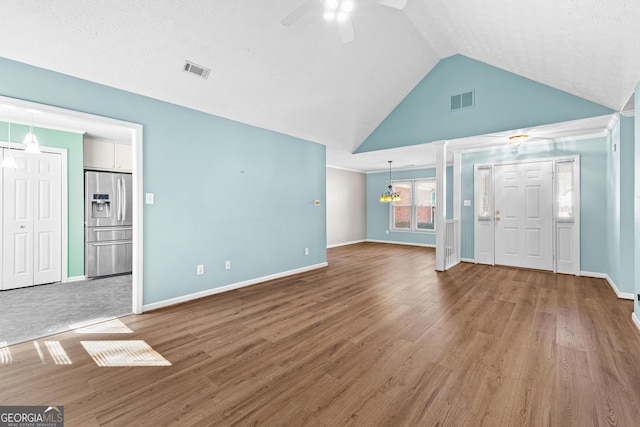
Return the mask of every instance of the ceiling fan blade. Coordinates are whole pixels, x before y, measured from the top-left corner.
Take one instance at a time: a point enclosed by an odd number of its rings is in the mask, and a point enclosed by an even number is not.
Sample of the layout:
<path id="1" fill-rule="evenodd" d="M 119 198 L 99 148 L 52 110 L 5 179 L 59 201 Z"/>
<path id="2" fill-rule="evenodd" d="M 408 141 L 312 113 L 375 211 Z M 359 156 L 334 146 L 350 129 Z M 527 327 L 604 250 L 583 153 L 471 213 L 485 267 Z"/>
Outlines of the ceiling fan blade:
<path id="1" fill-rule="evenodd" d="M 346 44 L 354 40 L 355 36 L 353 24 L 351 18 L 347 17 L 344 21 L 339 23 L 339 27 L 340 31 L 341 39 L 344 44 Z"/>
<path id="2" fill-rule="evenodd" d="M 312 10 L 319 2 L 319 0 L 307 0 L 299 6 L 286 16 L 280 21 L 282 25 L 286 26 L 290 26 L 296 22 L 306 14 Z"/>
<path id="3" fill-rule="evenodd" d="M 373 0 L 376 2 L 383 5 L 397 9 L 404 9 L 407 4 L 407 0 Z"/>

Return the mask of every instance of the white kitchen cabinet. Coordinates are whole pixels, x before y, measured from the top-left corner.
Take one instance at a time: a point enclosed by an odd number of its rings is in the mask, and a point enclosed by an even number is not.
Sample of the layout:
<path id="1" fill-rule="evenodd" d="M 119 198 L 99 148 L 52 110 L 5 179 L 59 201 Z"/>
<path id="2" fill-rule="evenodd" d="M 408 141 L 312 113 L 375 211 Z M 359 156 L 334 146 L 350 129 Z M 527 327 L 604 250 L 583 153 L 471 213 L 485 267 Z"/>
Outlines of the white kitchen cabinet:
<path id="1" fill-rule="evenodd" d="M 98 139 L 84 138 L 84 169 L 90 169 L 110 171 L 128 172 L 132 172 L 132 145 L 120 143 L 112 141 Z"/>
<path id="2" fill-rule="evenodd" d="M 133 163 L 132 160 L 132 145 L 127 144 L 114 143 L 114 165 L 116 170 L 120 171 L 131 172 Z"/>

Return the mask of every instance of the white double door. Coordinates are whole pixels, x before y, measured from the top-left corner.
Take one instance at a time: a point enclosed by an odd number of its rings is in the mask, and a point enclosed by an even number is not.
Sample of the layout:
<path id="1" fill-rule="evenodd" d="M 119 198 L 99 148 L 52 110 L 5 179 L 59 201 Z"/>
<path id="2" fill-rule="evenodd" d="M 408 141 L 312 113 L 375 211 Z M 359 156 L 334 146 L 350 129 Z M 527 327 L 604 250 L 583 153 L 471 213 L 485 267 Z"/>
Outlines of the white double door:
<path id="1" fill-rule="evenodd" d="M 10 154 L 16 158 L 17 169 L 2 169 L 2 273 L 0 289 L 11 289 L 34 285 L 61 281 L 62 266 L 61 221 L 62 215 L 61 202 L 62 172 L 61 155 L 50 153 L 31 154 L 12 149 Z M 3 155 L 7 152 L 5 148 Z"/>
<path id="2" fill-rule="evenodd" d="M 495 264 L 545 270 L 553 270 L 553 161 L 536 162 L 494 166 L 495 224 Z"/>

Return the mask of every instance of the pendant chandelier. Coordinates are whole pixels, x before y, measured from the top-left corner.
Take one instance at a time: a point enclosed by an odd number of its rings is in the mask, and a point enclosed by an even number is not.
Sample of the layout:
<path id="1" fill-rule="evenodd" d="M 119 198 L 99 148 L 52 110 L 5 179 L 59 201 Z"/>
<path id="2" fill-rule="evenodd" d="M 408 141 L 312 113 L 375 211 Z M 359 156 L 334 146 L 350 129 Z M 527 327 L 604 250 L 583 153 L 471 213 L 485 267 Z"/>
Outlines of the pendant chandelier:
<path id="1" fill-rule="evenodd" d="M 509 137 L 509 143 L 514 146 L 518 147 L 525 143 L 528 139 L 528 135 L 526 134 L 522 134 L 518 135 L 514 135 Z"/>
<path id="2" fill-rule="evenodd" d="M 391 180 L 391 165 L 392 161 L 388 161 L 389 165 L 389 180 L 388 191 L 385 192 L 380 196 L 379 201 L 382 202 L 397 202 L 401 201 L 401 199 L 399 193 L 393 191 L 393 188 Z"/>
<path id="3" fill-rule="evenodd" d="M 29 133 L 25 137 L 24 142 L 23 142 L 26 146 L 25 152 L 30 153 L 39 154 L 40 152 L 38 140 L 33 132 L 33 115 L 32 113 Z"/>

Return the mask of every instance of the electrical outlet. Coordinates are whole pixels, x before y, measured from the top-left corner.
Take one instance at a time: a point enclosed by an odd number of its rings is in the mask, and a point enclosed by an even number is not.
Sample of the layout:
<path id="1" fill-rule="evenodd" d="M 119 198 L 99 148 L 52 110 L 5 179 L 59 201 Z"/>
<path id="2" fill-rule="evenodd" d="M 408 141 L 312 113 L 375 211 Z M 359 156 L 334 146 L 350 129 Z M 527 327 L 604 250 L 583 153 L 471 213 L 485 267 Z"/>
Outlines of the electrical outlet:
<path id="1" fill-rule="evenodd" d="M 204 273 L 204 265 L 197 265 L 197 275 L 203 275 Z"/>
<path id="2" fill-rule="evenodd" d="M 225 268 L 226 270 L 230 270 L 231 268 L 231 262 L 232 261 L 229 260 L 225 261 Z"/>
<path id="3" fill-rule="evenodd" d="M 387 236 L 389 234 L 389 230 L 387 228 L 386 232 Z"/>
<path id="4" fill-rule="evenodd" d="M 305 248 L 304 251 L 304 255 L 307 256 L 309 255 L 309 248 Z"/>

